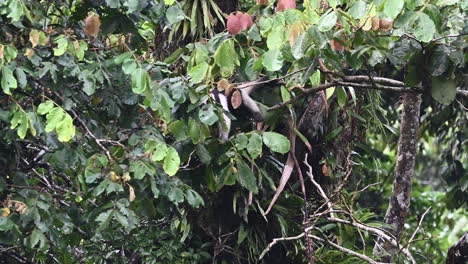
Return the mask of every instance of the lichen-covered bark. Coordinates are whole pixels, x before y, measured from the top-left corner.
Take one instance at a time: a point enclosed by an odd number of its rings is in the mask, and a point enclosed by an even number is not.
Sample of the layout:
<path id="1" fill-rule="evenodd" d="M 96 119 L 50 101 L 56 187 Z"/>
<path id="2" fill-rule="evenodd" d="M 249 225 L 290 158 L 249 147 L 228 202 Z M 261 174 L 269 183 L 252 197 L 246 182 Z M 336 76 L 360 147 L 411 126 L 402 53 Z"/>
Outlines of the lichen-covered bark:
<path id="1" fill-rule="evenodd" d="M 397 159 L 393 184 L 393 189 L 388 208 L 385 217 L 385 222 L 392 226 L 391 233 L 399 240 L 405 221 L 408 219 L 412 185 L 412 179 L 414 172 L 417 142 L 417 131 L 419 127 L 419 118 L 421 99 L 420 95 L 413 93 L 407 93 L 403 95 L 402 105 L 403 103 L 403 110 L 401 115 L 400 134 L 398 145 Z M 382 261 L 386 262 L 390 262 L 392 257 L 398 250 L 389 243 L 379 240 L 374 249 L 374 254 L 382 257 Z"/>
<path id="2" fill-rule="evenodd" d="M 458 242 L 451 246 L 448 251 L 447 256 L 446 264 L 468 263 L 468 232 L 465 232 Z"/>

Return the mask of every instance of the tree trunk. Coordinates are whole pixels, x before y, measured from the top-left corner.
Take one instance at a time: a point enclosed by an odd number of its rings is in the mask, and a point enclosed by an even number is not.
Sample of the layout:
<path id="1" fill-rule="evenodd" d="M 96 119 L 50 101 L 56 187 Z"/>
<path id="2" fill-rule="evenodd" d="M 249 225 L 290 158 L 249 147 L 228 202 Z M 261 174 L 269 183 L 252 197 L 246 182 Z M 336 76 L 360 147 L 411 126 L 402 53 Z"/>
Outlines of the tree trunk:
<path id="1" fill-rule="evenodd" d="M 400 136 L 398 146 L 396 169 L 393 184 L 393 190 L 388 209 L 385 216 L 385 222 L 393 227 L 389 231 L 399 240 L 405 222 L 408 216 L 410 203 L 412 184 L 412 179 L 414 172 L 417 142 L 417 131 L 419 127 L 419 118 L 421 99 L 420 95 L 413 93 L 407 93 L 403 95 L 402 105 L 403 103 L 403 110 L 401 116 Z M 382 257 L 382 262 L 391 262 L 391 260 L 398 250 L 389 243 L 379 239 L 374 248 L 374 254 Z"/>
<path id="2" fill-rule="evenodd" d="M 446 264 L 468 263 L 468 232 L 465 232 L 463 236 L 460 239 L 460 240 L 450 247 L 448 251 Z"/>

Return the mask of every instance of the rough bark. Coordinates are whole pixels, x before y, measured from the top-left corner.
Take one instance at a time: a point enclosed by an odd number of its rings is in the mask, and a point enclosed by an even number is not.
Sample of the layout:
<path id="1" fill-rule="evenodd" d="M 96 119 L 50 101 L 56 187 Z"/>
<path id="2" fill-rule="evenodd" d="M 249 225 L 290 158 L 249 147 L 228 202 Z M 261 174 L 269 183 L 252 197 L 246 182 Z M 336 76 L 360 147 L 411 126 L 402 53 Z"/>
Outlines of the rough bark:
<path id="1" fill-rule="evenodd" d="M 421 101 L 421 96 L 414 93 L 405 93 L 402 100 L 403 108 L 400 123 L 400 136 L 398 146 L 397 159 L 393 184 L 393 189 L 388 208 L 385 217 L 385 222 L 393 227 L 389 231 L 399 240 L 403 228 L 408 216 L 410 203 L 412 184 L 412 179 L 414 172 L 417 142 L 417 131 L 419 127 L 419 117 Z M 394 246 L 379 239 L 374 249 L 374 254 L 382 257 L 382 262 L 391 262 L 391 260 L 398 250 Z"/>
<path id="2" fill-rule="evenodd" d="M 465 232 L 458 242 L 457 242 L 449 248 L 447 256 L 446 264 L 451 264 L 468 263 L 468 232 Z"/>

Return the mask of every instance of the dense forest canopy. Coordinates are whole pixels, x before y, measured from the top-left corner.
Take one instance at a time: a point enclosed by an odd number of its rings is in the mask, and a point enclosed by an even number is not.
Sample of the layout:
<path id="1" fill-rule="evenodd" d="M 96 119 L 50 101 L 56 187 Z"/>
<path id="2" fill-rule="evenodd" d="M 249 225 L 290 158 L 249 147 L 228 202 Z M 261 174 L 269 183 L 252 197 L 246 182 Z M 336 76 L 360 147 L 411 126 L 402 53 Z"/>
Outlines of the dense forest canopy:
<path id="1" fill-rule="evenodd" d="M 0 263 L 396 263 L 465 263 L 468 259 L 468 161 L 467 143 L 468 71 L 468 1 L 446 0 L 232 0 L 0 0 Z"/>

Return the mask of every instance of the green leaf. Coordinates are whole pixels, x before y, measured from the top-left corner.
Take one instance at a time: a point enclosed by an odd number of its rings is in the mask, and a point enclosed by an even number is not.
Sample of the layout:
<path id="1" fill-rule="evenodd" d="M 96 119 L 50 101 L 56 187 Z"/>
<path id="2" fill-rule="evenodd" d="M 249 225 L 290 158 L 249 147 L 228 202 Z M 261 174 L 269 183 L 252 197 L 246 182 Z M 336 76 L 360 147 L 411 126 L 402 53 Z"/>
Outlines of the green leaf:
<path id="1" fill-rule="evenodd" d="M 142 11 L 145 6 L 146 2 L 145 0 L 127 0 L 125 1 L 124 2 L 124 7 L 125 5 L 128 9 L 128 13 L 138 12 Z"/>
<path id="2" fill-rule="evenodd" d="M 127 58 L 129 59 L 124 60 L 122 64 L 122 71 L 126 74 L 130 74 L 136 70 L 137 69 L 137 65 L 136 61 L 132 58 Z"/>
<path id="3" fill-rule="evenodd" d="M 341 108 L 345 106 L 347 99 L 347 94 L 344 88 L 342 87 L 338 87 L 337 90 L 337 98 L 338 104 Z"/>
<path id="4" fill-rule="evenodd" d="M 58 140 L 61 142 L 67 142 L 72 138 L 74 137 L 75 133 L 75 128 L 73 124 L 73 120 L 69 114 L 65 113 L 64 118 L 57 124 L 56 131 L 58 135 Z"/>
<path id="5" fill-rule="evenodd" d="M 106 194 L 109 194 L 113 192 L 123 192 L 124 190 L 121 184 L 119 183 L 110 181 L 106 188 Z"/>
<path id="6" fill-rule="evenodd" d="M 2 69 L 2 76 L 1 85 L 3 90 L 5 94 L 11 95 L 11 89 L 16 89 L 17 87 L 17 82 L 14 76 L 13 77 L 13 73 L 7 66 L 3 66 Z"/>
<path id="7" fill-rule="evenodd" d="M 414 35 L 417 39 L 424 42 L 428 42 L 432 40 L 436 32 L 436 28 L 434 23 L 432 19 L 426 14 L 422 12 L 417 12 L 417 15 L 414 24 L 415 24 L 413 29 Z"/>
<path id="8" fill-rule="evenodd" d="M 336 11 L 331 11 L 331 12 L 321 17 L 318 23 L 318 30 L 322 32 L 326 32 L 332 29 L 335 25 L 337 20 L 337 16 L 335 12 Z"/>
<path id="9" fill-rule="evenodd" d="M 200 144 L 198 144 L 196 150 L 197 155 L 202 163 L 207 164 L 209 164 L 211 161 L 211 156 L 209 152 L 205 147 L 204 145 Z"/>
<path id="10" fill-rule="evenodd" d="M 204 206 L 204 201 L 202 197 L 195 191 L 191 189 L 188 189 L 186 192 L 185 196 L 188 203 L 194 208 L 199 208 L 201 204 L 202 205 Z"/>
<path id="11" fill-rule="evenodd" d="M 27 79 L 26 75 L 23 70 L 19 67 L 17 67 L 15 71 L 16 71 L 16 75 L 19 87 L 21 88 L 25 88 L 27 84 Z"/>
<path id="12" fill-rule="evenodd" d="M 262 137 L 258 133 L 254 133 L 250 136 L 249 141 L 247 146 L 247 150 L 250 155 L 253 159 L 255 159 L 261 154 L 262 150 Z"/>
<path id="13" fill-rule="evenodd" d="M 140 68 L 137 68 L 132 74 L 132 91 L 137 94 L 139 94 L 143 92 L 150 87 L 150 79 L 149 75 L 144 69 Z"/>
<path id="14" fill-rule="evenodd" d="M 199 111 L 199 118 L 201 122 L 209 126 L 210 126 L 217 122 L 218 121 L 218 117 L 215 112 L 214 110 L 214 106 L 211 104 L 206 104 L 208 105 L 204 105 Z"/>
<path id="15" fill-rule="evenodd" d="M 15 223 L 8 217 L 0 217 L 0 231 L 6 231 L 11 230 L 15 228 Z"/>
<path id="16" fill-rule="evenodd" d="M 184 201 L 184 195 L 183 191 L 178 188 L 172 188 L 169 193 L 168 195 L 168 199 L 176 204 L 181 203 Z"/>
<path id="17" fill-rule="evenodd" d="M 205 62 L 203 63 L 198 65 L 190 69 L 189 73 L 188 73 L 191 78 L 193 78 L 190 80 L 194 83 L 199 83 L 205 79 L 203 78 L 205 78 L 209 68 L 209 65 Z"/>
<path id="18" fill-rule="evenodd" d="M 320 70 L 316 70 L 309 78 L 312 87 L 318 87 L 320 84 L 321 74 Z"/>
<path id="19" fill-rule="evenodd" d="M 270 50 L 275 49 L 280 49 L 283 43 L 284 39 L 285 30 L 283 26 L 279 25 L 281 26 L 274 27 L 268 35 L 267 40 L 267 46 Z"/>
<path id="20" fill-rule="evenodd" d="M 254 193 L 258 193 L 258 186 L 257 188 L 256 178 L 252 171 L 246 164 L 246 163 L 239 158 L 237 161 L 238 173 L 237 171 L 238 176 L 237 179 L 241 186 Z"/>
<path id="21" fill-rule="evenodd" d="M 147 171 L 145 166 L 142 161 L 134 161 L 130 163 L 129 171 L 132 172 L 133 172 L 133 178 L 138 180 L 143 179 Z"/>
<path id="22" fill-rule="evenodd" d="M 39 243 L 39 248 L 42 249 L 46 248 L 48 243 L 48 241 L 44 234 L 38 229 L 37 228 L 33 230 L 30 237 L 29 236 L 30 242 L 30 247 L 33 248 Z"/>
<path id="23" fill-rule="evenodd" d="M 385 61 L 386 57 L 384 53 L 379 50 L 373 50 L 372 53 L 371 58 L 369 58 L 369 65 L 373 67 L 379 63 L 383 63 Z"/>
<path id="24" fill-rule="evenodd" d="M 282 68 L 283 64 L 283 60 L 281 55 L 281 51 L 278 49 L 275 49 L 271 50 L 267 51 L 269 52 L 264 53 L 262 57 L 263 59 L 262 63 L 266 70 L 273 72 L 278 71 Z"/>
<path id="25" fill-rule="evenodd" d="M 122 214 L 122 213 L 118 211 L 114 211 L 113 215 L 114 215 L 117 220 L 124 228 L 128 228 L 129 224 L 127 217 Z"/>
<path id="26" fill-rule="evenodd" d="M 286 87 L 282 86 L 281 87 L 280 89 L 281 93 L 281 97 L 283 102 L 289 101 L 291 98 L 292 97 L 291 94 Z"/>
<path id="27" fill-rule="evenodd" d="M 98 215 L 95 220 L 96 222 L 100 223 L 96 231 L 98 233 L 105 229 L 109 224 L 113 214 L 114 210 L 112 209 L 109 210 L 104 212 L 103 212 Z"/>
<path id="28" fill-rule="evenodd" d="M 234 43 L 232 39 L 227 39 L 222 42 L 216 51 L 214 55 L 214 59 L 216 64 L 220 67 L 222 76 L 224 77 L 228 77 L 232 75 L 234 71 L 235 67 L 235 66 L 239 64 L 238 57 L 238 56 L 234 48 Z"/>
<path id="29" fill-rule="evenodd" d="M 161 161 L 165 158 L 168 151 L 168 148 L 166 144 L 162 142 L 158 142 L 156 145 L 156 147 L 152 154 L 151 160 L 154 162 Z"/>
<path id="30" fill-rule="evenodd" d="M 175 137 L 176 139 L 176 141 L 182 141 L 186 139 L 187 139 L 187 133 L 186 135 L 187 128 L 184 121 L 182 120 L 177 120 L 173 122 L 168 126 L 169 131 L 171 131 Z"/>
<path id="31" fill-rule="evenodd" d="M 246 148 L 248 144 L 248 137 L 243 133 L 239 133 L 241 134 L 237 134 L 235 138 L 235 145 L 237 149 L 238 150 L 242 150 Z"/>
<path id="32" fill-rule="evenodd" d="M 159 196 L 160 191 L 159 190 L 157 187 L 156 183 L 153 177 L 151 177 L 150 180 L 151 192 L 152 190 L 153 196 L 156 200 Z"/>
<path id="33" fill-rule="evenodd" d="M 178 5 L 173 5 L 168 8 L 165 13 L 166 15 L 166 17 L 169 23 L 170 24 L 172 25 L 180 21 L 184 20 L 185 16 L 183 11 L 180 9 Z"/>
<path id="34" fill-rule="evenodd" d="M 237 244 L 239 245 L 244 241 L 247 236 L 249 232 L 248 233 L 248 229 L 245 228 L 244 224 L 241 224 L 240 229 L 239 227 L 238 235 Z"/>
<path id="35" fill-rule="evenodd" d="M 349 10 L 349 14 L 354 18 L 357 19 L 361 19 L 366 13 L 366 9 L 367 5 L 365 1 L 360 0 L 355 2 L 354 2 Z"/>
<path id="36" fill-rule="evenodd" d="M 292 54 L 295 59 L 298 60 L 304 57 L 305 53 L 311 42 L 309 38 L 309 34 L 306 32 L 304 32 L 298 37 L 292 46 L 291 49 Z"/>
<path id="37" fill-rule="evenodd" d="M 437 45 L 434 49 L 433 53 L 431 57 L 429 67 L 429 71 L 432 76 L 440 76 L 448 70 L 449 64 L 449 56 L 450 52 L 449 48 L 445 45 L 441 44 L 443 45 Z"/>
<path id="38" fill-rule="evenodd" d="M 180 158 L 177 152 L 173 147 L 169 147 L 169 148 L 165 157 L 163 167 L 164 171 L 170 176 L 174 176 L 177 172 L 179 170 L 180 162 Z"/>
<path id="39" fill-rule="evenodd" d="M 24 11 L 22 5 L 22 1 L 16 0 L 18 1 L 10 1 L 9 8 L 10 10 L 7 16 L 8 17 L 12 19 L 12 22 L 18 22 L 22 16 Z"/>
<path id="40" fill-rule="evenodd" d="M 188 133 L 190 138 L 191 138 L 193 144 L 197 144 L 198 143 L 200 139 L 201 129 L 200 124 L 195 121 L 193 118 L 189 119 L 189 129 Z"/>
<path id="41" fill-rule="evenodd" d="M 404 4 L 404 0 L 387 0 L 385 3 L 384 7 L 384 11 L 385 15 L 392 19 L 396 18 L 400 13 L 403 8 Z"/>
<path id="42" fill-rule="evenodd" d="M 66 37 L 62 35 L 55 39 L 55 43 L 57 44 L 57 47 L 53 49 L 54 53 L 54 56 L 60 56 L 64 54 L 67 49 L 68 45 L 68 41 Z"/>
<path id="43" fill-rule="evenodd" d="M 92 194 L 95 198 L 104 192 L 111 181 L 107 178 L 106 178 L 93 190 Z"/>
<path id="44" fill-rule="evenodd" d="M 451 79 L 446 79 L 442 77 L 440 77 L 434 76 L 436 77 L 432 77 L 432 81 L 431 92 L 432 97 L 440 103 L 445 104 L 449 104 L 455 99 L 456 95 L 456 84 L 455 80 Z"/>
<path id="45" fill-rule="evenodd" d="M 60 107 L 56 107 L 49 111 L 49 112 L 46 117 L 47 118 L 45 131 L 48 133 L 52 132 L 57 126 L 60 121 L 64 118 L 65 114 L 65 113 Z"/>
<path id="46" fill-rule="evenodd" d="M 281 153 L 283 154 L 289 152 L 290 148 L 290 143 L 288 139 L 284 136 L 278 133 L 274 132 L 264 132 L 262 136 L 264 144 L 268 147 L 271 151 Z"/>
<path id="47" fill-rule="evenodd" d="M 20 125 L 17 131 L 18 136 L 22 139 L 24 139 L 25 138 L 28 127 L 29 122 L 28 121 L 28 116 L 24 113 L 22 113 L 21 118 Z"/>
<path id="48" fill-rule="evenodd" d="M 132 53 L 130 52 L 125 52 L 114 58 L 114 63 L 117 64 L 121 64 L 128 59 L 132 58 Z"/>

